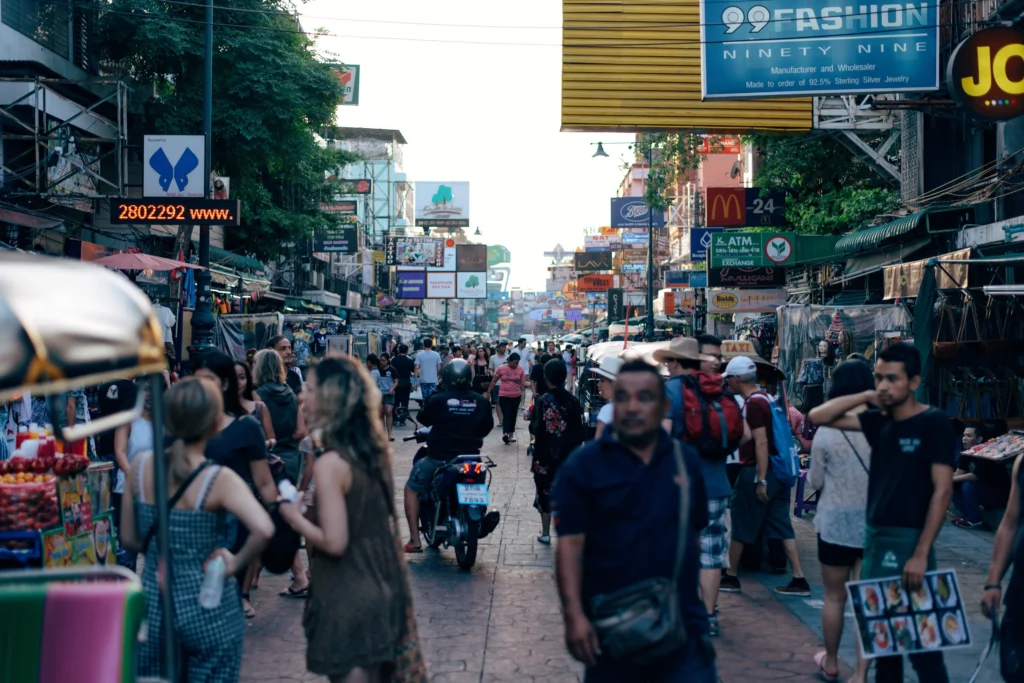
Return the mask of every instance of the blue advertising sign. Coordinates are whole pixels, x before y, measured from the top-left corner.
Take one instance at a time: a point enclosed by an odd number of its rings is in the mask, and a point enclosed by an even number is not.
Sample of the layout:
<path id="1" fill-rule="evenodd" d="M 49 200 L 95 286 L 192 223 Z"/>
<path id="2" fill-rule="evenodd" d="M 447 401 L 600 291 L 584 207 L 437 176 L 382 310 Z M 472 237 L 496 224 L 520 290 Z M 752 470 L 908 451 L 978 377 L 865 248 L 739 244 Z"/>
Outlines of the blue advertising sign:
<path id="1" fill-rule="evenodd" d="M 689 285 L 690 281 L 691 271 L 685 270 L 667 270 L 664 277 L 665 277 L 664 283 L 666 288 L 679 287 L 685 287 Z"/>
<path id="2" fill-rule="evenodd" d="M 707 271 L 691 271 L 690 276 L 690 287 L 696 288 L 707 287 Z"/>
<path id="3" fill-rule="evenodd" d="M 732 99 L 764 97 L 939 90 L 939 22 L 937 0 L 887 4 L 843 5 L 803 0 L 742 0 L 720 3 L 713 0 L 701 0 L 702 95 L 704 99 Z"/>
<path id="4" fill-rule="evenodd" d="M 642 198 L 631 197 L 611 198 L 611 209 L 610 226 L 614 228 L 633 228 L 648 227 L 648 207 Z M 663 227 L 665 223 L 664 211 L 653 211 L 653 227 Z"/>
<path id="5" fill-rule="evenodd" d="M 419 299 L 426 298 L 426 275 L 425 271 L 397 271 L 396 290 L 395 298 L 402 299 Z"/>
<path id="6" fill-rule="evenodd" d="M 691 261 L 698 262 L 707 260 L 707 252 L 711 245 L 711 233 L 720 232 L 723 228 L 691 228 L 690 233 L 690 255 Z"/>
<path id="7" fill-rule="evenodd" d="M 646 245 L 649 241 L 649 236 L 645 233 L 624 232 L 620 234 L 620 243 L 623 245 Z"/>

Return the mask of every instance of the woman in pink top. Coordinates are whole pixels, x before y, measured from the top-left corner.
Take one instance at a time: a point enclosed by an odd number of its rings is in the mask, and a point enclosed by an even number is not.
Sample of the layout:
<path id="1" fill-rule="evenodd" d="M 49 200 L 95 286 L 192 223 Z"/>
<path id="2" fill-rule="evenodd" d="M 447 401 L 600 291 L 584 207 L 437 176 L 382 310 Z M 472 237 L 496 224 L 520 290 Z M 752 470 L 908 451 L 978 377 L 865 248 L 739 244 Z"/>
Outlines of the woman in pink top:
<path id="1" fill-rule="evenodd" d="M 496 383 L 500 382 L 498 397 L 499 404 L 502 414 L 503 438 L 504 444 L 515 443 L 514 434 L 517 416 L 526 377 L 524 369 L 519 365 L 520 355 L 513 352 L 508 357 L 507 362 L 496 370 L 488 388 L 488 395 L 492 391 Z"/>

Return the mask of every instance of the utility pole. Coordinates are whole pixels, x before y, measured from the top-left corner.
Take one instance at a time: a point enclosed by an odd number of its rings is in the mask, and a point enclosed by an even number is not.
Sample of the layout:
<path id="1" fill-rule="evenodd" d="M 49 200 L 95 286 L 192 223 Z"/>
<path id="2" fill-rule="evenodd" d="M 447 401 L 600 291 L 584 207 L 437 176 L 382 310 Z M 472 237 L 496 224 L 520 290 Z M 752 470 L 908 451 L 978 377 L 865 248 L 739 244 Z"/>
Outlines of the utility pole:
<path id="1" fill-rule="evenodd" d="M 653 222 L 653 207 L 648 203 L 648 248 L 647 271 L 646 318 L 646 328 L 645 341 L 653 341 L 654 335 L 654 316 L 653 312 L 654 290 L 654 253 L 656 243 Z M 649 189 L 653 164 L 653 144 L 649 142 L 647 153 L 648 171 L 645 192 Z"/>
<path id="2" fill-rule="evenodd" d="M 444 305 L 444 319 L 442 327 L 443 332 L 447 337 L 449 330 L 449 300 L 445 298 Z"/>
<path id="3" fill-rule="evenodd" d="M 191 323 L 192 335 L 190 353 L 200 353 L 205 349 L 213 346 L 213 330 L 215 323 L 212 310 L 211 274 L 209 270 L 210 262 L 210 227 L 202 224 L 199 228 L 199 264 L 204 269 L 198 271 L 195 277 L 196 285 L 196 303 Z M 212 198 L 210 177 L 212 169 L 212 98 L 213 62 L 213 0 L 206 0 L 205 9 L 204 95 L 203 110 L 203 125 L 205 140 L 205 163 L 203 171 L 204 195 L 207 199 Z"/>

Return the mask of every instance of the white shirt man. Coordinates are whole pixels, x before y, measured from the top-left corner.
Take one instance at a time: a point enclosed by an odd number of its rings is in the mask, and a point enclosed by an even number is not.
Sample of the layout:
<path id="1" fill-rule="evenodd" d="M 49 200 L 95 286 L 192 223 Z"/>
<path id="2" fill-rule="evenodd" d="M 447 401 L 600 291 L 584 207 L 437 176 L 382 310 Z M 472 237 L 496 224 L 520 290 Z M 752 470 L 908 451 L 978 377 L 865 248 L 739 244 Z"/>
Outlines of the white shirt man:
<path id="1" fill-rule="evenodd" d="M 526 343 L 524 339 L 521 339 L 516 347 L 512 351 L 519 354 L 520 358 L 520 365 L 528 371 L 532 366 L 534 362 L 534 354 Z"/>

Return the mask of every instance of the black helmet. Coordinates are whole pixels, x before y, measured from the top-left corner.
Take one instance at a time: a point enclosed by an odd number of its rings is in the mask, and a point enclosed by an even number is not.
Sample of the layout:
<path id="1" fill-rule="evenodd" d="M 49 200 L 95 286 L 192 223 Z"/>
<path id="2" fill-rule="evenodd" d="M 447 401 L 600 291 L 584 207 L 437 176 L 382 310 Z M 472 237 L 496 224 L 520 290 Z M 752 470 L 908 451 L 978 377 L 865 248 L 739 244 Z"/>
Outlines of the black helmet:
<path id="1" fill-rule="evenodd" d="M 452 359 L 445 367 L 442 373 L 442 380 L 446 388 L 465 387 L 469 387 L 472 382 L 472 373 L 470 365 L 466 360 L 460 359 Z"/>

